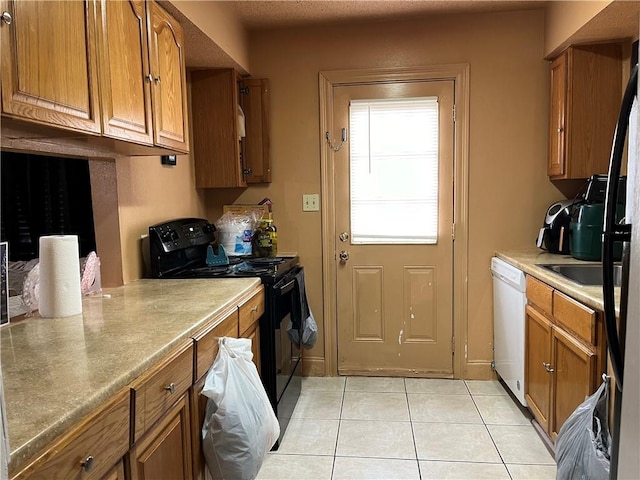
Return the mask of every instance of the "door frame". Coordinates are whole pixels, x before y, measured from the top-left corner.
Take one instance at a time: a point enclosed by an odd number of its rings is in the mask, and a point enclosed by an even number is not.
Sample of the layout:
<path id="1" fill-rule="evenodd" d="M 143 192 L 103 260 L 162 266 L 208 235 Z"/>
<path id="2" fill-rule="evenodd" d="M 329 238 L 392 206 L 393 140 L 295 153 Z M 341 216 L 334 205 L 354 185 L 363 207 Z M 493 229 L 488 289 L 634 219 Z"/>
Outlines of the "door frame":
<path id="1" fill-rule="evenodd" d="M 468 270 L 468 184 L 469 162 L 469 64 L 446 64 L 420 67 L 321 71 L 319 75 L 321 190 L 323 205 L 321 212 L 322 234 L 322 271 L 324 326 L 324 375 L 337 377 L 337 303 L 335 249 L 335 214 L 334 155 L 325 136 L 327 131 L 334 144 L 341 137 L 333 124 L 333 88 L 339 86 L 384 83 L 399 83 L 413 81 L 454 80 L 454 192 L 453 261 L 453 378 L 464 378 L 466 373 L 468 306 L 467 274 Z"/>

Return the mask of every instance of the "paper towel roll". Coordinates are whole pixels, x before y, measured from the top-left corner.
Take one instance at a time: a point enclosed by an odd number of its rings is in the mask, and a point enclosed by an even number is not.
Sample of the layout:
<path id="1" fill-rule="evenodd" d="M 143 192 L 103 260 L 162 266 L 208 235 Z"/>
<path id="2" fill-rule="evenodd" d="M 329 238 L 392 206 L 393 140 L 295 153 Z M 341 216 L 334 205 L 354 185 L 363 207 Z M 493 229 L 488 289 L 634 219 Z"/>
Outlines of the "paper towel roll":
<path id="1" fill-rule="evenodd" d="M 39 307 L 40 315 L 45 318 L 64 317 L 82 314 L 82 302 L 80 278 L 78 239 L 76 235 L 61 235 L 59 236 L 46 236 L 40 237 L 40 253 L 39 258 L 40 266 Z"/>

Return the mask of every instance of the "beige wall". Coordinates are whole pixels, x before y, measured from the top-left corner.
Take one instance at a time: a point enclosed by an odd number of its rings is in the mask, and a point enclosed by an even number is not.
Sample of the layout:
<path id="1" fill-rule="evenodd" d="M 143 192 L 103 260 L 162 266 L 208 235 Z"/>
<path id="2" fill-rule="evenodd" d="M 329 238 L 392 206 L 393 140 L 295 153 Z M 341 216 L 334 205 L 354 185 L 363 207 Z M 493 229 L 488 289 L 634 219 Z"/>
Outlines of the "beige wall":
<path id="1" fill-rule="evenodd" d="M 223 50 L 245 71 L 249 71 L 248 44 L 248 37 L 245 29 L 241 24 L 229 4 L 223 1 L 192 1 L 181 0 L 172 2 L 173 6 L 183 14 L 218 46 Z"/>
<path id="2" fill-rule="evenodd" d="M 323 329 L 320 213 L 301 211 L 302 193 L 320 193 L 320 154 L 318 72 L 326 70 L 460 63 L 470 64 L 470 87 L 469 296 L 468 371 L 465 375 L 489 374 L 488 365 L 492 359 L 492 290 L 489 272 L 490 258 L 496 249 L 532 246 L 547 205 L 562 196 L 546 178 L 548 91 L 548 67 L 544 59 L 544 15 L 542 11 L 441 17 L 432 20 L 294 29 L 255 33 L 250 40 L 250 59 L 253 77 L 269 77 L 271 88 L 271 131 L 273 183 L 269 186 L 230 191 L 206 192 L 207 215 L 215 220 L 222 202 L 253 203 L 267 196 L 274 201 L 274 217 L 279 233 L 280 251 L 298 251 L 307 273 L 307 290 L 311 306 L 320 327 L 320 340 L 310 355 L 323 357 Z"/>
<path id="3" fill-rule="evenodd" d="M 162 166 L 158 156 L 121 158 L 116 160 L 118 206 L 124 283 L 144 277 L 141 236 L 148 234 L 148 226 L 177 217 L 204 216 L 204 202 L 199 192 L 194 188 L 193 165 L 189 155 L 182 155 L 177 158 L 176 167 Z"/>
<path id="4" fill-rule="evenodd" d="M 566 40 L 570 38 L 591 20 L 612 3 L 612 0 L 591 0 L 587 1 L 558 1 L 550 2 L 546 8 L 545 31 L 544 50 L 545 56 L 550 55 L 560 47 Z"/>

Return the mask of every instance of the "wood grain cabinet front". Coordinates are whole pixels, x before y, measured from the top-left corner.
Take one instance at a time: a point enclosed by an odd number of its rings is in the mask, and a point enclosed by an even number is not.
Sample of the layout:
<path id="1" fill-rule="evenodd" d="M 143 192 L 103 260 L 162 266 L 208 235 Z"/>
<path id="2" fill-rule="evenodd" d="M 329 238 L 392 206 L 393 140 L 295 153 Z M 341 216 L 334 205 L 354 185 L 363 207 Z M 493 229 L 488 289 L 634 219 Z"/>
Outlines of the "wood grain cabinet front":
<path id="1" fill-rule="evenodd" d="M 594 392 L 597 386 L 598 375 L 606 371 L 606 347 L 601 315 L 588 307 L 532 277 L 527 277 L 527 296 L 529 303 L 526 307 L 525 342 L 525 394 L 529 408 L 544 431 L 555 441 L 560 428 L 575 409 L 586 397 Z"/>
<path id="2" fill-rule="evenodd" d="M 264 314 L 265 308 L 264 287 L 260 285 L 248 299 L 239 305 L 239 333 L 241 338 L 247 338 L 251 340 L 253 359 L 259 374 L 261 373 L 260 350 L 260 338 L 259 319 Z"/>
<path id="3" fill-rule="evenodd" d="M 176 351 L 158 365 L 150 369 L 132 384 L 132 412 L 134 424 L 133 432 L 133 442 L 137 442 L 165 413 L 189 388 L 193 382 L 193 345 L 190 341 Z"/>
<path id="4" fill-rule="evenodd" d="M 130 475 L 127 477 L 131 480 L 155 480 L 159 479 L 192 480 L 191 436 L 190 429 L 189 394 L 185 392 L 179 399 L 152 429 L 134 445 L 128 455 L 129 459 Z"/>
<path id="5" fill-rule="evenodd" d="M 214 327 L 208 327 L 203 331 L 195 335 L 194 339 L 196 351 L 195 374 L 195 382 L 191 390 L 191 401 L 192 423 L 191 427 L 193 464 L 194 478 L 201 480 L 209 477 L 201 447 L 201 431 L 205 416 L 207 397 L 201 395 L 207 373 L 215 360 L 219 349 L 217 340 L 222 337 L 238 338 L 238 312 L 235 307 L 231 312 L 224 315 L 224 320 Z"/>
<path id="6" fill-rule="evenodd" d="M 267 79 L 243 79 L 234 69 L 215 69 L 191 71 L 191 90 L 193 125 L 193 140 L 196 187 L 207 188 L 245 187 L 253 183 L 266 183 L 271 181 L 269 126 L 269 87 Z"/>
<path id="7" fill-rule="evenodd" d="M 622 95 L 622 48 L 620 44 L 572 45 L 551 62 L 551 78 L 548 167 L 547 172 L 550 179 L 583 179 L 595 174 L 606 174 L 617 116 Z"/>
<path id="8" fill-rule="evenodd" d="M 129 448 L 130 416 L 130 393 L 128 388 L 113 396 L 106 405 L 95 411 L 46 449 L 36 458 L 12 477 L 13 480 L 29 479 L 34 480 L 48 480 L 57 478 L 72 479 L 100 479 L 104 477 L 113 478 L 113 470 L 118 470 L 122 464 L 121 460 Z"/>
<path id="9" fill-rule="evenodd" d="M 88 133 L 100 134 L 101 128 L 99 101 L 96 45 L 95 4 L 93 0 L 52 2 L 38 1 L 4 1 L 0 2 L 3 19 L 0 23 L 1 36 L 3 48 L 2 61 L 2 113 L 11 117 Z"/>
<path id="10" fill-rule="evenodd" d="M 120 1 L 100 0 L 98 11 L 98 42 L 103 131 L 105 136 L 150 145 L 158 146 L 180 152 L 188 152 L 188 124 L 184 43 L 182 26 L 154 1 L 132 0 Z"/>

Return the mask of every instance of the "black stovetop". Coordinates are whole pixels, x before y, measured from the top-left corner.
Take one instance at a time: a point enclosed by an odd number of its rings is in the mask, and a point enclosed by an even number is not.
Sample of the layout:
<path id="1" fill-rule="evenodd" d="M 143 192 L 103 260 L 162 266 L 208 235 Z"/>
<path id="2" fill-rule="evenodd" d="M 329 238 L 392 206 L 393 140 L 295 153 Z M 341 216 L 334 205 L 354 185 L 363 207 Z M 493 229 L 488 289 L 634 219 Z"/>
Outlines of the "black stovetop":
<path id="1" fill-rule="evenodd" d="M 167 278 L 218 278 L 241 277 L 260 277 L 263 284 L 269 284 L 274 283 L 299 263 L 299 256 L 283 257 L 257 257 L 229 256 L 229 265 L 219 265 L 209 266 L 204 263 L 175 272 Z"/>

